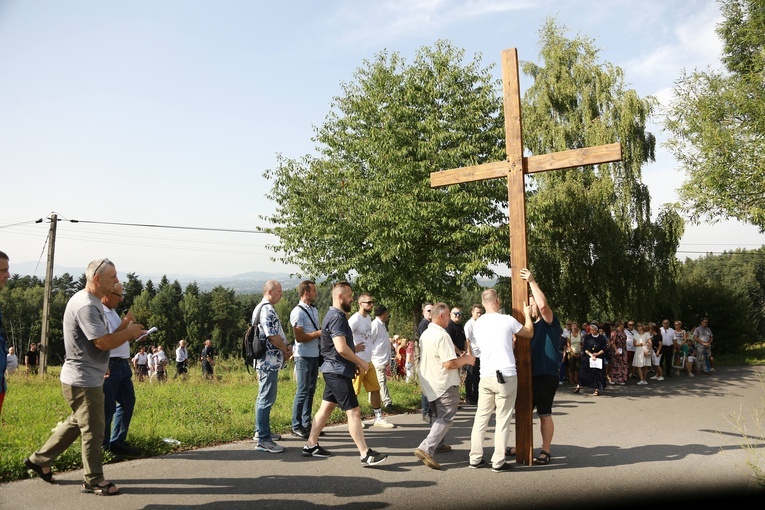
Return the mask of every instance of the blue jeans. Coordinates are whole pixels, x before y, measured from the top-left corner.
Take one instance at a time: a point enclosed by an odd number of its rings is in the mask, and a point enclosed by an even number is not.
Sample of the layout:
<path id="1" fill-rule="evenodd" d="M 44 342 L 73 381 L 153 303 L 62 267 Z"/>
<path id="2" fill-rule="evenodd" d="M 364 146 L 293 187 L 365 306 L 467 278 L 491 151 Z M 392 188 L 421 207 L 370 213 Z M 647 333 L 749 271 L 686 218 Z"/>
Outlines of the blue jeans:
<path id="1" fill-rule="evenodd" d="M 259 442 L 271 441 L 270 418 L 271 409 L 275 402 L 277 395 L 278 371 L 261 370 L 257 370 L 258 375 L 259 387 L 255 408 L 255 428 Z"/>
<path id="2" fill-rule="evenodd" d="M 311 415 L 318 376 L 318 357 L 295 357 L 295 369 L 297 381 L 297 387 L 292 410 L 292 428 L 296 429 L 301 427 L 306 430 L 310 429 L 311 425 Z"/>
<path id="3" fill-rule="evenodd" d="M 429 402 L 427 398 L 423 392 L 421 395 L 421 405 L 422 415 L 425 416 L 429 416 L 432 414 L 429 406 Z"/>
<path id="4" fill-rule="evenodd" d="M 105 432 L 103 446 L 109 446 L 124 447 L 133 413 L 136 399 L 132 379 L 132 371 L 128 360 L 116 359 L 110 359 L 109 366 L 110 373 L 103 383 L 105 418 Z"/>

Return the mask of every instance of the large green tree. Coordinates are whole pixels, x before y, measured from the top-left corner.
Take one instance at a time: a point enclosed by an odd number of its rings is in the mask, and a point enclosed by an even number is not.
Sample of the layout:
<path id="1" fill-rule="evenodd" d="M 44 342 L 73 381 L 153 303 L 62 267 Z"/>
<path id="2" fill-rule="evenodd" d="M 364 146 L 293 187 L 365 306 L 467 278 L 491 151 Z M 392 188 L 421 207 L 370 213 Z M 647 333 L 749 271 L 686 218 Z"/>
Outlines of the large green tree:
<path id="1" fill-rule="evenodd" d="M 649 315 L 657 299 L 670 300 L 675 294 L 676 252 L 684 223 L 674 211 L 665 208 L 652 222 L 649 191 L 641 179 L 641 167 L 655 157 L 655 137 L 645 127 L 656 105 L 654 97 L 641 98 L 625 85 L 623 71 L 618 67 L 598 61 L 598 50 L 590 39 L 580 36 L 570 40 L 564 36 L 565 28 L 548 19 L 540 31 L 540 64 L 524 62 L 521 69 L 534 80 L 523 97 L 524 145 L 533 155 L 616 142 L 621 142 L 623 157 L 622 162 L 535 174 L 530 180 L 527 206 L 529 263 L 559 314 L 580 320 Z"/>
<path id="2" fill-rule="evenodd" d="M 276 168 L 264 173 L 272 182 L 271 196 L 277 204 L 268 231 L 278 236 L 278 249 L 285 254 L 280 260 L 300 266 L 307 274 L 335 279 L 354 278 L 358 288 L 369 292 L 417 321 L 422 300 L 459 298 L 460 287 L 474 285 L 476 276 L 492 276 L 490 265 L 506 254 L 506 232 L 496 227 L 507 223 L 501 205 L 506 202 L 506 185 L 502 182 L 484 182 L 431 190 L 428 176 L 434 171 L 497 160 L 503 158 L 501 101 L 489 67 L 482 67 L 478 56 L 465 64 L 463 52 L 440 40 L 434 46 L 420 49 L 411 66 L 397 53 L 382 52 L 355 72 L 355 81 L 342 84 L 343 96 L 336 97 L 324 124 L 316 130 L 318 157 L 307 156 L 298 160 L 281 157 Z"/>
<path id="3" fill-rule="evenodd" d="M 725 70 L 685 71 L 675 84 L 673 101 L 666 108 L 664 126 L 672 135 L 666 144 L 679 162 L 687 177 L 680 190 L 681 205 L 693 221 L 705 219 L 713 221 L 730 218 L 753 224 L 765 232 L 765 59 L 765 3 L 761 0 L 721 0 L 720 4 L 724 19 L 716 29 L 724 44 L 722 59 Z"/>

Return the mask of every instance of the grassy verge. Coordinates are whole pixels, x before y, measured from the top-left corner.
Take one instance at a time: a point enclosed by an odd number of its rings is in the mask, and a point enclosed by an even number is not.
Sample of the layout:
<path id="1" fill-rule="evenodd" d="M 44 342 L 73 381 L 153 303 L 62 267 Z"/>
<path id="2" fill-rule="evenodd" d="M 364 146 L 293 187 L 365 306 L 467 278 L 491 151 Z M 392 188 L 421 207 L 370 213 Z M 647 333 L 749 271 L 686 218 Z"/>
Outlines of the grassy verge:
<path id="1" fill-rule="evenodd" d="M 203 379 L 200 367 L 192 367 L 186 381 L 171 379 L 175 369 L 170 367 L 170 380 L 164 383 L 134 382 L 137 402 L 128 437 L 130 443 L 145 450 L 147 456 L 160 455 L 175 450 L 190 449 L 252 438 L 254 431 L 254 405 L 258 388 L 255 374 L 246 372 L 240 359 L 216 363 L 216 381 Z M 22 460 L 43 445 L 58 422 L 63 420 L 71 413 L 61 394 L 58 367 L 51 367 L 45 379 L 29 378 L 16 374 L 9 378 L 9 388 L 0 418 L 0 483 L 28 477 Z M 290 367 L 280 372 L 277 399 L 271 413 L 272 431 L 283 434 L 290 431 L 292 403 L 296 387 Z M 420 385 L 392 380 L 388 384 L 397 413 L 411 412 L 420 406 Z M 54 472 L 81 468 L 81 450 L 79 439 L 53 463 Z M 363 415 L 369 419 L 373 413 L 362 391 L 360 402 Z M 314 413 L 318 408 L 324 388 L 323 380 L 320 375 L 314 405 Z M 330 419 L 331 424 L 345 423 L 345 414 L 336 408 Z M 175 446 L 165 442 L 165 437 L 179 440 L 181 445 Z"/>

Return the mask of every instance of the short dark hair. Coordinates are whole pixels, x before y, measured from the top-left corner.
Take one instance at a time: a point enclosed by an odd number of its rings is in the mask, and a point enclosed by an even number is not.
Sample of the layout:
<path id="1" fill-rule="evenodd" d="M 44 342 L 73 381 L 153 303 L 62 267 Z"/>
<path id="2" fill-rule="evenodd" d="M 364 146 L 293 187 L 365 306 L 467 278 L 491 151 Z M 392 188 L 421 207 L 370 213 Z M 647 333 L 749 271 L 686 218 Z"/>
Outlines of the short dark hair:
<path id="1" fill-rule="evenodd" d="M 9 258 L 7 254 L 5 252 L 1 251 L 0 252 L 0 259 L 7 260 L 9 260 Z"/>
<path id="2" fill-rule="evenodd" d="M 298 288 L 298 292 L 299 296 L 303 296 L 305 294 L 310 291 L 312 285 L 316 286 L 315 285 L 315 282 L 310 280 L 304 280 L 299 284 Z"/>

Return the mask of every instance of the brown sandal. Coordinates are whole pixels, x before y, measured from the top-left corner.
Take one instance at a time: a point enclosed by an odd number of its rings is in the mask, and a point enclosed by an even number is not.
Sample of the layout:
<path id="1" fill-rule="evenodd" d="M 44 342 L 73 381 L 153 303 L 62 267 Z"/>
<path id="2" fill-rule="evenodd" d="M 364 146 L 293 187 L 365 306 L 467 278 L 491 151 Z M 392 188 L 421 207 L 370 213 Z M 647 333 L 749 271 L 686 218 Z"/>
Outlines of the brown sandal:
<path id="1" fill-rule="evenodd" d="M 116 495 L 120 494 L 119 490 L 113 483 L 109 482 L 104 485 L 91 485 L 87 483 L 83 483 L 81 487 L 81 493 L 90 493 L 101 496 L 107 496 Z"/>
<path id="2" fill-rule="evenodd" d="M 40 478 L 48 483 L 55 483 L 55 479 L 53 478 L 53 474 L 49 467 L 49 472 L 43 472 L 43 467 L 32 463 L 30 459 L 26 458 L 24 462 L 26 468 L 36 473 Z"/>

